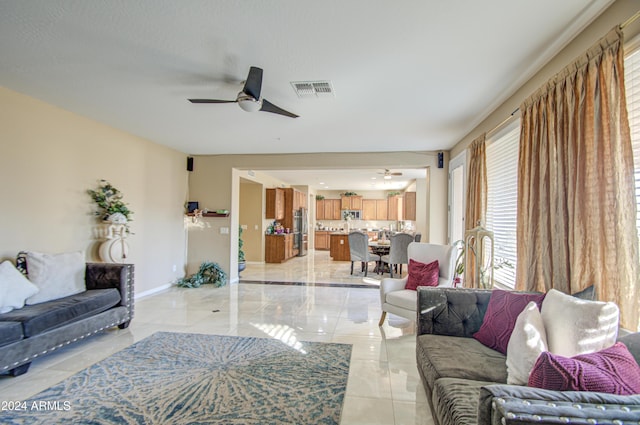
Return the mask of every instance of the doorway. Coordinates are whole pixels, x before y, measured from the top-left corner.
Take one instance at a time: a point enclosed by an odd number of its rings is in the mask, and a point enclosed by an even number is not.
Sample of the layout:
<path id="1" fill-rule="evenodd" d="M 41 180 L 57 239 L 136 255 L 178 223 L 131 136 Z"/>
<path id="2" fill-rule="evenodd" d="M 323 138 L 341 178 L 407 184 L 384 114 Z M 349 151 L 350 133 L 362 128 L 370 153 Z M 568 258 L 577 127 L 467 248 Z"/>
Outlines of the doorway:
<path id="1" fill-rule="evenodd" d="M 466 174 L 466 152 L 463 152 L 450 161 L 449 170 L 449 245 L 455 242 L 464 239 L 465 223 L 465 204 Z"/>

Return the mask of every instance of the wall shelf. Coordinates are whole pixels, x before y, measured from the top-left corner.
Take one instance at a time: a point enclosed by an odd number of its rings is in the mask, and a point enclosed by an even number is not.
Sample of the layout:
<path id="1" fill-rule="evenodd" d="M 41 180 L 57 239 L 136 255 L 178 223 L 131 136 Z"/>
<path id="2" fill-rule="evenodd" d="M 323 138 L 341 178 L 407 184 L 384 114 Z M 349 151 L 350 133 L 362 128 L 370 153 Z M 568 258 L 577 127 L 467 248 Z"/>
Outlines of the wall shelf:
<path id="1" fill-rule="evenodd" d="M 229 217 L 229 213 L 223 214 L 221 214 L 213 212 L 208 212 L 206 213 L 202 213 L 202 216 L 205 217 Z M 196 214 L 192 213 L 187 213 L 186 215 L 190 217 L 192 217 Z"/>

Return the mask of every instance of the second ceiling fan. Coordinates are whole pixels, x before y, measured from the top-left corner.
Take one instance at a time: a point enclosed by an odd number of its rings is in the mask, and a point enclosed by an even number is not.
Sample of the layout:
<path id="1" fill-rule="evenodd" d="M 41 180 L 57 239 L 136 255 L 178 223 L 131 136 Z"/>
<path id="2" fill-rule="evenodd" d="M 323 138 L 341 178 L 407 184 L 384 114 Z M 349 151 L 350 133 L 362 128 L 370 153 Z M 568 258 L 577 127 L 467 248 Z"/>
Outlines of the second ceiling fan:
<path id="1" fill-rule="evenodd" d="M 238 93 L 236 100 L 202 99 L 187 99 L 192 103 L 238 103 L 241 108 L 248 112 L 263 111 L 277 114 L 297 119 L 298 115 L 287 111 L 269 102 L 261 97 L 261 90 L 263 71 L 261 68 L 251 66 L 242 91 Z"/>

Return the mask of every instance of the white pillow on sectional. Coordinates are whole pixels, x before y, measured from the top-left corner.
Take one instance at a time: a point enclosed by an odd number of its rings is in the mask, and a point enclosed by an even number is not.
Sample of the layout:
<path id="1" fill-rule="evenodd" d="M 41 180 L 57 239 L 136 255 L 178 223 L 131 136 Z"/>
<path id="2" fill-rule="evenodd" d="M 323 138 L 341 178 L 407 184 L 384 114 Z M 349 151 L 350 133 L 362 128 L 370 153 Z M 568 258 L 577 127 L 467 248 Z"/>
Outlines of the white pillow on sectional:
<path id="1" fill-rule="evenodd" d="M 507 383 L 517 385 L 527 385 L 530 373 L 537 359 L 542 352 L 547 351 L 547 338 L 542 316 L 535 302 L 530 302 L 518 316 L 512 333 L 508 342 L 506 362 L 508 376 Z"/>
<path id="2" fill-rule="evenodd" d="M 84 254 L 78 250 L 78 252 L 55 254 L 49 254 L 33 252 L 27 252 L 27 267 L 29 280 L 39 288 L 39 292 L 26 300 L 27 306 L 61 298 L 86 291 L 85 278 L 85 265 Z"/>
<path id="3" fill-rule="evenodd" d="M 593 353 L 612 346 L 616 341 L 619 323 L 619 310 L 615 303 L 583 300 L 563 293 L 552 288 L 547 294 L 542 304 L 541 314 L 546 329 L 549 352 L 566 357 L 573 357 L 580 354 Z"/>
<path id="4" fill-rule="evenodd" d="M 0 314 L 24 307 L 25 300 L 38 292 L 38 287 L 33 284 L 19 271 L 15 267 L 10 261 L 5 261 L 0 264 Z"/>

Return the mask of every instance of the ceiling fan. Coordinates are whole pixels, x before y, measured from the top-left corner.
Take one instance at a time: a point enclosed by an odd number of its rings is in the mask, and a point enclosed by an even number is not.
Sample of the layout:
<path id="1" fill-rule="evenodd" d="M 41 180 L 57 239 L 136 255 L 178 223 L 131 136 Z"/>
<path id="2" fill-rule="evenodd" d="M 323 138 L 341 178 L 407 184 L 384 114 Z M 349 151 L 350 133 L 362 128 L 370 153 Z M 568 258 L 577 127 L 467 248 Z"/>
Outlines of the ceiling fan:
<path id="1" fill-rule="evenodd" d="M 388 169 L 384 169 L 384 172 L 379 172 L 376 174 L 382 174 L 384 179 L 388 179 L 387 180 L 392 178 L 392 176 L 402 176 L 402 173 L 400 172 L 393 172 L 393 173 Z"/>
<path id="2" fill-rule="evenodd" d="M 248 112 L 263 111 L 282 115 L 293 118 L 297 118 L 297 115 L 280 108 L 261 97 L 261 90 L 263 70 L 259 67 L 250 67 L 249 73 L 242 90 L 238 94 L 236 100 L 200 99 L 187 99 L 192 103 L 237 103 L 244 110 Z"/>

